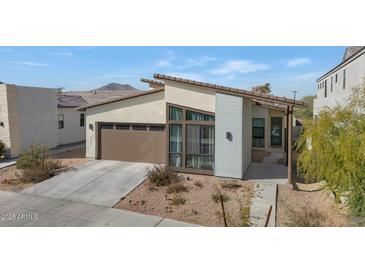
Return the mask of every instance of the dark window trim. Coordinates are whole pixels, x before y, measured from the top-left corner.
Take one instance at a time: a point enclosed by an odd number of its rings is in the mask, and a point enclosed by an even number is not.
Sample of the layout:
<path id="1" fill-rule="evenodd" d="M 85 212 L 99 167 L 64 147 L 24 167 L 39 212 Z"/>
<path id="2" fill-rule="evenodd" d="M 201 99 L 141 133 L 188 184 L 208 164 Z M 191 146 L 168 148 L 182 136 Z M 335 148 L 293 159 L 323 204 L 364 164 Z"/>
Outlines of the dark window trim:
<path id="1" fill-rule="evenodd" d="M 64 127 L 64 114 L 58 114 L 58 129 L 63 129 Z M 60 118 L 60 117 L 62 117 L 61 121 Z"/>
<path id="2" fill-rule="evenodd" d="M 327 80 L 325 80 L 324 83 L 324 90 L 325 88 L 324 93 L 324 97 L 327 97 Z"/>
<path id="3" fill-rule="evenodd" d="M 170 132 L 169 125 L 172 124 L 178 124 L 182 125 L 182 163 L 180 168 L 170 167 L 173 170 L 179 172 L 188 172 L 201 174 L 212 175 L 214 174 L 214 170 L 198 170 L 189 168 L 185 168 L 186 164 L 186 124 L 199 125 L 208 125 L 215 126 L 215 121 L 186 121 L 186 110 L 190 110 L 201 113 L 215 116 L 214 112 L 205 111 L 176 104 L 170 103 L 166 103 L 166 161 L 168 167 L 170 165 L 169 160 L 170 149 L 169 148 L 169 130 Z M 170 106 L 181 108 L 183 112 L 182 120 L 169 120 L 169 112 Z"/>
<path id="4" fill-rule="evenodd" d="M 80 127 L 85 127 L 85 113 L 80 113 Z"/>
<path id="5" fill-rule="evenodd" d="M 346 69 L 344 69 L 343 72 L 343 89 L 346 89 Z"/>
<path id="6" fill-rule="evenodd" d="M 265 118 L 252 118 L 252 140 L 255 139 L 263 139 L 264 141 L 264 145 L 262 146 L 254 146 L 253 141 L 252 144 L 252 148 L 265 148 Z M 255 119 L 260 119 L 264 121 L 264 126 L 262 127 L 254 127 L 253 124 L 253 120 Z M 257 129 L 255 128 L 259 129 L 263 129 L 263 137 L 260 137 L 254 136 L 254 129 Z"/>

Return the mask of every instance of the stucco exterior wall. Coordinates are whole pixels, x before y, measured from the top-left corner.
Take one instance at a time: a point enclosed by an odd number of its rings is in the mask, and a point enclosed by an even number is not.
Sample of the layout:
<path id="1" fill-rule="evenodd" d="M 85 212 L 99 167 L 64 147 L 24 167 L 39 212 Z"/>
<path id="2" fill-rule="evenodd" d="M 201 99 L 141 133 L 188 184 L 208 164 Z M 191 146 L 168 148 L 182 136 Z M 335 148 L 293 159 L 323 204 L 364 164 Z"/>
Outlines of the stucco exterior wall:
<path id="1" fill-rule="evenodd" d="M 86 125 L 86 121 L 83 127 L 80 126 L 80 114 L 86 112 L 77 111 L 76 108 L 66 107 L 58 107 L 58 114 L 64 114 L 64 128 L 58 130 L 58 145 L 68 144 L 73 143 L 80 142 L 85 140 L 86 130 L 85 131 Z"/>
<path id="2" fill-rule="evenodd" d="M 318 115 L 321 109 L 325 107 L 345 106 L 346 105 L 353 88 L 358 85 L 362 84 L 365 79 L 365 50 L 361 50 L 363 51 L 362 55 L 355 59 L 349 62 L 345 63 L 335 71 L 325 77 L 319 81 L 317 81 L 317 97 L 314 101 L 313 111 L 314 115 Z M 325 86 L 318 88 L 318 84 L 324 83 L 327 79 L 327 97 L 325 97 Z M 345 90 L 343 87 L 343 71 L 346 70 L 346 81 Z M 333 87 L 331 92 L 331 81 L 333 81 Z M 338 79 L 337 84 L 335 80 L 337 74 Z"/>
<path id="3" fill-rule="evenodd" d="M 216 108 L 215 99 L 216 101 L 215 91 L 205 88 L 196 86 L 193 87 L 190 85 L 183 84 L 170 81 L 165 81 L 166 102 L 188 107 L 193 108 L 204 111 L 215 112 L 215 106 Z"/>
<path id="4" fill-rule="evenodd" d="M 107 122 L 130 123 L 151 123 L 166 124 L 166 108 L 165 93 L 162 91 L 160 92 L 128 99 L 87 109 L 86 114 L 86 157 L 93 158 L 97 158 L 97 147 L 98 141 L 97 126 L 97 122 Z M 92 129 L 88 126 L 92 124 Z"/>
<path id="5" fill-rule="evenodd" d="M 18 119 L 20 134 L 20 147 L 21 151 L 28 149 L 31 144 L 35 142 L 47 147 L 52 148 L 57 146 L 57 90 L 55 89 L 31 87 L 16 86 L 17 101 Z"/>
<path id="6" fill-rule="evenodd" d="M 244 125 L 243 117 L 244 113 L 243 108 L 243 98 L 241 97 L 228 95 L 217 93 L 216 96 L 216 103 L 215 107 L 216 111 L 215 124 L 215 166 L 214 175 L 224 177 L 239 178 L 243 178 L 243 150 L 244 152 L 243 144 L 246 140 L 243 140 L 243 123 Z M 227 134 L 231 136 L 230 139 Z"/>

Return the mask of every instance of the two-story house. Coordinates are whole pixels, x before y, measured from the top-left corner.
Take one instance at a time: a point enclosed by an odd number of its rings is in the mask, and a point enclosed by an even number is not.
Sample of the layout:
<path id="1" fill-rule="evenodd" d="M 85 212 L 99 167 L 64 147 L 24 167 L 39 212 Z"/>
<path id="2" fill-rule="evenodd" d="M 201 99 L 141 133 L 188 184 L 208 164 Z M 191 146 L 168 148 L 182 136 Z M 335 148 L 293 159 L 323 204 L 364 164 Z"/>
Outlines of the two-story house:
<path id="1" fill-rule="evenodd" d="M 313 110 L 314 115 L 317 115 L 323 108 L 328 107 L 342 106 L 346 105 L 353 89 L 355 87 L 363 83 L 365 79 L 365 46 L 353 46 L 346 49 L 342 62 L 317 79 L 317 97 L 314 101 Z"/>

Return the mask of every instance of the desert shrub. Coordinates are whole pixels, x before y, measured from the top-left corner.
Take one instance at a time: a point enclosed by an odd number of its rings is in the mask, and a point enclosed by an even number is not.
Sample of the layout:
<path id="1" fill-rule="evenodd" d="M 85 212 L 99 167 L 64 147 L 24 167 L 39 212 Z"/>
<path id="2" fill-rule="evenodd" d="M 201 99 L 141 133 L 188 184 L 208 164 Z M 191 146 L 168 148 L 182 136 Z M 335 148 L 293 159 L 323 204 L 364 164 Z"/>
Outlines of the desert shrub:
<path id="1" fill-rule="evenodd" d="M 194 183 L 194 187 L 195 186 L 199 188 L 203 188 L 203 186 L 202 182 L 198 180 L 199 181 L 195 181 Z"/>
<path id="2" fill-rule="evenodd" d="M 188 192 L 188 188 L 183 184 L 181 183 L 176 183 L 169 185 L 167 188 L 166 192 L 170 194 L 173 193 L 175 193 Z"/>
<path id="3" fill-rule="evenodd" d="M 186 203 L 186 199 L 182 196 L 178 194 L 175 194 L 171 200 L 171 205 L 175 205 L 179 206 L 180 205 L 184 205 Z"/>
<path id="4" fill-rule="evenodd" d="M 16 167 L 19 169 L 27 169 L 32 167 L 41 165 L 42 163 L 46 158 L 47 148 L 36 144 L 32 144 L 29 149 L 20 155 L 16 162 Z"/>
<path id="5" fill-rule="evenodd" d="M 240 222 L 239 226 L 243 227 L 247 227 L 251 226 L 250 217 L 250 207 L 241 207 L 240 210 Z"/>
<path id="6" fill-rule="evenodd" d="M 176 172 L 172 171 L 169 167 L 160 165 L 157 165 L 147 172 L 147 177 L 151 183 L 155 185 L 156 186 L 164 186 L 179 182 L 182 180 L 182 177 L 177 174 Z"/>
<path id="7" fill-rule="evenodd" d="M 231 198 L 227 195 L 223 193 L 217 188 L 213 194 L 211 195 L 212 201 L 216 203 L 220 203 L 221 198 L 222 196 L 222 201 L 225 202 L 229 201 L 230 199 Z"/>
<path id="8" fill-rule="evenodd" d="M 0 157 L 3 157 L 5 155 L 6 147 L 5 143 L 1 140 L 0 141 Z"/>
<path id="9" fill-rule="evenodd" d="M 42 164 L 34 166 L 32 166 L 29 168 L 24 169 L 22 173 L 19 177 L 19 181 L 23 183 L 37 183 L 43 181 L 52 177 L 58 174 L 63 167 L 60 161 L 59 160 L 51 159 L 46 159 Z"/>
<path id="10" fill-rule="evenodd" d="M 300 153 L 298 159 L 297 169 L 299 177 L 304 178 L 306 182 L 317 182 L 324 180 L 327 186 L 335 196 L 338 202 L 341 196 L 347 196 L 348 205 L 351 213 L 358 216 L 365 216 L 365 106 L 365 84 L 361 87 L 355 88 L 347 106 L 343 107 L 337 107 L 321 111 L 319 115 L 313 119 L 308 119 L 304 121 L 304 130 L 297 144 L 297 149 Z"/>
<path id="11" fill-rule="evenodd" d="M 235 181 L 227 180 L 223 182 L 222 181 L 221 186 L 224 190 L 225 189 L 231 190 L 241 188 L 242 186 L 243 185 L 238 183 Z"/>
<path id="12" fill-rule="evenodd" d="M 316 209 L 314 209 L 307 207 L 303 207 L 299 210 L 295 210 L 291 208 L 288 209 L 288 221 L 284 223 L 288 226 L 293 227 L 317 227 L 324 226 L 327 218 L 327 216 Z"/>

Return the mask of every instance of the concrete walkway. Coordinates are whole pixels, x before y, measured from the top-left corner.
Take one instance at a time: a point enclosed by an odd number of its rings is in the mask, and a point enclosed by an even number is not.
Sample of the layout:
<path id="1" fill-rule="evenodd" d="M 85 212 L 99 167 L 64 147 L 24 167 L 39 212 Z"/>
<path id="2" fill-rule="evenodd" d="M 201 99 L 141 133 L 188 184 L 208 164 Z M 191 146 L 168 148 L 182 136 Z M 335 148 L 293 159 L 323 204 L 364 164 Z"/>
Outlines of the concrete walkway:
<path id="1" fill-rule="evenodd" d="M 2 169 L 13 165 L 16 164 L 16 160 L 14 159 L 4 159 L 0 160 L 0 169 Z"/>
<path id="2" fill-rule="evenodd" d="M 128 194 L 145 180 L 147 170 L 153 166 L 151 164 L 101 160 L 95 160 L 62 173 L 50 179 L 36 185 L 23 191 L 23 193 L 31 194 L 40 196 L 67 200 L 95 205 L 112 207 L 122 198 Z"/>
<path id="3" fill-rule="evenodd" d="M 70 201 L 68 200 L 37 196 L 29 194 L 0 191 L 0 227 L 8 226 L 13 227 L 62 227 L 66 226 L 77 227 L 102 227 L 106 226 L 123 227 L 189 227 L 197 225 L 181 222 L 175 220 L 154 216 L 145 215 L 133 212 L 117 209 Z"/>
<path id="4" fill-rule="evenodd" d="M 272 206 L 271 214 L 269 218 L 268 227 L 274 227 L 276 223 L 276 208 L 277 188 L 277 184 L 273 183 L 269 183 L 265 182 L 266 183 L 256 183 L 254 187 L 254 193 L 251 204 L 250 213 L 250 221 L 253 226 L 260 227 L 264 227 L 269 213 L 270 206 Z"/>

